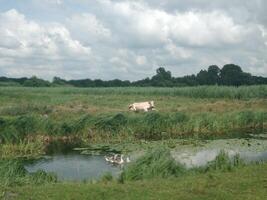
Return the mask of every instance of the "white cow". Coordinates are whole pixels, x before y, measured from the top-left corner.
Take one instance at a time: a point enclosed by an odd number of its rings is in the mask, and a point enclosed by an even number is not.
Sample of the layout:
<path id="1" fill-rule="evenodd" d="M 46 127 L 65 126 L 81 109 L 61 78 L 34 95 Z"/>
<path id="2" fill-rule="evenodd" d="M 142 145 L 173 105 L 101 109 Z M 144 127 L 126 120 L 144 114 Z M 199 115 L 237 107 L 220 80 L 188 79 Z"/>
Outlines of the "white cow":
<path id="1" fill-rule="evenodd" d="M 136 111 L 143 111 L 147 112 L 148 111 L 155 110 L 154 101 L 148 101 L 146 102 L 142 102 L 134 103 L 129 105 L 129 110 Z"/>

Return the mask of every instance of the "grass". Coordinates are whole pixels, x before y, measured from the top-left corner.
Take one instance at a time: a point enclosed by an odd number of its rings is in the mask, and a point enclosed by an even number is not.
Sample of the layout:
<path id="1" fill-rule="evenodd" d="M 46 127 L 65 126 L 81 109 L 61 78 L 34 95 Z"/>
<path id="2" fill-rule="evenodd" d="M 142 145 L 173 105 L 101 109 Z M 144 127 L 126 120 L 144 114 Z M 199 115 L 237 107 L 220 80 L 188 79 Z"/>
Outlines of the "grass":
<path id="1" fill-rule="evenodd" d="M 180 177 L 190 174 L 206 173 L 212 171 L 231 171 L 236 169 L 245 165 L 244 160 L 240 159 L 239 155 L 235 155 L 232 159 L 228 154 L 223 151 L 220 152 L 213 161 L 208 162 L 207 166 L 199 167 L 195 167 L 191 169 L 187 169 L 184 165 L 177 163 L 171 155 L 169 148 L 163 146 L 159 146 L 151 150 L 143 156 L 134 162 L 129 164 L 123 171 L 119 180 L 121 181 L 128 180 L 132 181 L 157 178 L 161 178 Z"/>
<path id="2" fill-rule="evenodd" d="M 41 184 L 52 182 L 56 182 L 57 180 L 56 176 L 52 174 L 49 174 L 45 172 L 40 170 L 34 173 L 28 173 L 24 167 L 23 161 L 21 160 L 17 160 L 11 159 L 13 160 L 0 160 L 0 178 L 1 176 L 0 182 L 0 186 L 3 187 L 18 185 L 18 186 L 28 184 L 32 184 L 36 185 Z"/>
<path id="3" fill-rule="evenodd" d="M 42 171 L 38 171 L 34 173 L 28 173 L 25 169 L 21 160 L 0 160 L 0 197 L 7 199 L 91 199 L 187 199 L 264 199 L 266 196 L 266 183 L 267 177 L 266 175 L 267 163 L 261 163 L 246 165 L 236 155 L 232 160 L 226 153 L 221 152 L 215 159 L 203 167 L 188 169 L 174 161 L 168 148 L 159 146 L 138 159 L 125 168 L 118 180 L 114 179 L 110 173 L 104 174 L 102 178 L 96 182 L 83 182 L 79 183 L 69 182 L 57 182 L 57 178 L 52 174 L 48 174 Z"/>
<path id="4" fill-rule="evenodd" d="M 122 184 L 115 181 L 106 182 L 106 181 L 94 183 L 61 183 L 37 185 L 29 185 L 0 188 L 0 195 L 5 198 L 8 197 L 12 197 L 15 199 L 36 199 L 40 200 L 45 199 L 97 199 L 182 199 L 211 200 L 216 199 L 253 200 L 262 200 L 266 199 L 267 193 L 266 186 L 267 188 L 267 173 L 266 175 L 267 164 L 262 164 L 260 165 L 251 165 L 242 167 L 238 170 L 226 171 L 211 171 L 204 174 L 192 174 L 187 176 L 183 176 L 179 178 L 157 178 L 145 180 L 133 181 L 127 181 Z"/>
<path id="5" fill-rule="evenodd" d="M 121 176 L 121 179 L 126 180 L 136 180 L 149 179 L 158 177 L 160 178 L 177 177 L 180 175 L 185 173 L 185 167 L 181 165 L 178 165 L 175 161 L 171 156 L 170 151 L 166 148 L 159 147 L 159 148 L 154 149 L 149 152 L 142 157 L 137 160 L 136 162 L 129 164 L 123 172 Z"/>
<path id="6" fill-rule="evenodd" d="M 267 177 L 266 173 L 267 163 L 245 166 L 238 156 L 232 160 L 223 152 L 213 161 L 204 167 L 191 170 L 187 170 L 173 160 L 167 148 L 174 148 L 179 138 L 188 138 L 180 141 L 193 144 L 203 138 L 227 137 L 245 136 L 247 132 L 265 132 L 267 127 L 267 85 L 259 86 L 226 87 L 210 86 L 175 88 L 44 88 L 0 87 L 0 158 L 0 199 L 136 199 L 259 199 L 266 199 L 267 193 Z M 93 183 L 87 183 L 57 182 L 56 177 L 41 171 L 31 174 L 26 172 L 20 160 L 9 159 L 22 157 L 35 158 L 48 152 L 63 148 L 79 147 L 83 145 L 95 149 L 107 148 L 119 151 L 126 151 L 158 148 L 148 153 L 127 167 L 118 181 L 109 174 L 105 174 L 100 181 Z M 155 100 L 157 112 L 145 113 L 133 113 L 128 111 L 128 103 L 148 100 Z M 105 144 L 111 144 L 108 148 Z"/>
<path id="7" fill-rule="evenodd" d="M 99 140 L 106 141 L 112 139 L 123 140 L 131 138 L 134 140 L 139 139 L 154 140 L 184 137 L 196 137 L 203 138 L 227 135 L 232 132 L 247 132 L 266 131 L 267 119 L 267 112 L 245 110 L 240 112 L 229 112 L 221 114 L 208 112 L 207 113 L 187 114 L 183 112 L 167 113 L 154 112 L 150 113 L 143 113 L 135 114 L 131 113 L 103 114 L 93 116 L 86 114 L 74 119 L 54 120 L 36 115 L 24 115 L 16 117 L 0 117 L 0 140 L 4 143 L 14 143 L 27 139 L 41 135 L 50 136 L 75 136 L 86 139 L 90 142 Z"/>
<path id="8" fill-rule="evenodd" d="M 234 137 L 237 133 L 244 136 L 248 132 L 265 132 L 267 127 L 267 85 L 257 86 L 228 87 L 210 86 L 175 88 L 74 88 L 70 87 L 58 88 L 35 88 L 13 87 L 0 87 L 0 144 L 0 158 L 9 155 L 32 155 L 35 147 L 41 155 L 49 142 L 59 140 L 66 140 L 71 143 L 78 140 L 84 144 L 101 143 L 107 143 L 137 142 L 141 140 L 157 140 L 179 138 L 201 138 Z M 128 105 L 133 102 L 144 101 L 155 100 L 157 112 L 147 113 L 133 113 L 128 111 Z"/>

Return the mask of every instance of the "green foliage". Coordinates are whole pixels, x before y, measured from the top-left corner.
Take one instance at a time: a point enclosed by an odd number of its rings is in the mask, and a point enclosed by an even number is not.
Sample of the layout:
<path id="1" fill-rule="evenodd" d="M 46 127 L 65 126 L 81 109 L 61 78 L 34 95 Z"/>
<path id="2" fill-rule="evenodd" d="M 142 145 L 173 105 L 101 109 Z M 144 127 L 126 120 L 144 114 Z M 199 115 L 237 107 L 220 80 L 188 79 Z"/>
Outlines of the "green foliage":
<path id="1" fill-rule="evenodd" d="M 247 85 L 251 83 L 251 75 L 242 71 L 241 67 L 238 66 L 233 64 L 226 64 L 221 70 L 221 83 L 224 85 L 232 85 L 236 86 L 243 85 Z"/>
<path id="2" fill-rule="evenodd" d="M 82 137 L 88 135 L 89 133 L 95 137 L 119 136 L 124 135 L 122 137 L 151 140 L 155 140 L 182 137 L 189 137 L 196 136 L 201 138 L 205 138 L 225 135 L 234 132 L 244 132 L 244 130 L 255 131 L 263 131 L 266 129 L 267 113 L 258 111 L 244 110 L 245 111 L 237 112 L 219 113 L 207 112 L 192 114 L 187 114 L 183 112 L 165 113 L 154 112 L 131 114 L 123 113 L 92 116 L 90 115 L 84 115 L 80 117 L 60 120 L 55 121 L 49 118 L 45 118 L 35 115 L 26 115 L 10 118 L 0 118 L 0 138 L 3 143 L 14 143 L 36 135 L 67 136 L 78 136 Z"/>
<path id="3" fill-rule="evenodd" d="M 238 154 L 231 158 L 228 154 L 222 151 L 217 155 L 215 159 L 209 162 L 203 167 L 195 167 L 187 169 L 182 165 L 176 162 L 171 155 L 169 149 L 160 147 L 149 150 L 146 154 L 127 166 L 123 171 L 119 180 L 138 180 L 156 178 L 161 178 L 176 177 L 188 174 L 205 173 L 212 171 L 231 171 L 235 169 L 245 165 L 244 161 L 242 160 Z"/>
<path id="4" fill-rule="evenodd" d="M 6 107 L 0 110 L 0 114 L 3 115 L 15 116 L 20 115 L 31 114 L 36 113 L 44 114 L 48 114 L 52 112 L 52 108 L 51 107 L 46 105 L 28 104 L 21 104 L 19 105 L 18 105 Z"/>
<path id="5" fill-rule="evenodd" d="M 236 155 L 231 159 L 228 154 L 224 151 L 221 151 L 216 157 L 214 160 L 209 162 L 204 168 L 204 170 L 205 172 L 213 170 L 226 171 L 230 171 L 237 167 L 244 166 L 244 162 L 237 153 L 237 155 Z"/>
<path id="6" fill-rule="evenodd" d="M 57 182 L 57 177 L 56 175 L 52 173 L 48 173 L 42 170 L 39 170 L 33 173 L 29 174 L 29 179 L 30 183 L 35 185 L 47 183 L 53 183 Z"/>
<path id="7" fill-rule="evenodd" d="M 106 131 L 113 132 L 118 131 L 120 131 L 118 130 L 127 124 L 127 120 L 126 116 L 120 113 L 113 116 L 109 116 L 103 117 L 97 120 L 94 125 L 96 129 Z"/>
<path id="8" fill-rule="evenodd" d="M 172 158 L 169 150 L 165 148 L 161 147 L 152 150 L 134 162 L 128 165 L 123 172 L 121 176 L 122 176 L 124 180 L 136 180 L 149 179 L 159 177 L 163 178 L 172 177 L 176 177 L 184 173 L 185 173 L 185 168 L 181 165 L 177 164 L 173 158 Z"/>
<path id="9" fill-rule="evenodd" d="M 48 81 L 46 81 L 42 79 L 40 79 L 35 76 L 32 77 L 24 82 L 23 85 L 23 86 L 30 87 L 47 87 L 51 86 L 51 83 Z"/>
<path id="10" fill-rule="evenodd" d="M 160 139 L 167 136 L 166 135 L 166 134 L 171 126 L 171 119 L 169 115 L 160 114 L 158 113 L 152 112 L 144 115 L 144 117 L 140 118 L 136 124 L 132 129 L 134 130 L 136 137 L 144 139 Z"/>
<path id="11" fill-rule="evenodd" d="M 17 131 L 21 136 L 24 136 L 33 133 L 35 133 L 37 128 L 37 123 L 38 119 L 36 117 L 29 115 L 24 115 L 26 116 L 21 116 L 16 119 L 13 123 L 13 124 Z"/>
<path id="12" fill-rule="evenodd" d="M 267 195 L 266 185 L 267 173 L 266 175 L 267 164 L 263 164 L 259 165 L 251 165 L 229 172 L 214 171 L 206 174 L 190 174 L 181 178 L 172 178 L 170 179 L 160 178 L 138 181 L 129 181 L 122 184 L 118 184 L 115 182 L 111 182 L 107 184 L 101 182 L 85 183 L 68 183 L 46 184 L 38 186 L 30 185 L 20 186 L 5 188 L 0 188 L 0 198 L 7 199 L 12 199 L 11 194 L 15 196 L 13 199 L 33 199 L 44 200 L 51 199 L 55 200 L 70 199 L 88 200 L 105 199 L 119 200 L 120 199 L 134 200 L 155 199 L 165 200 L 176 199 L 184 199 L 197 200 L 201 199 L 210 200 L 218 199 L 237 200 L 246 200 L 250 199 L 265 200 Z"/>
<path id="13" fill-rule="evenodd" d="M 111 173 L 109 172 L 105 173 L 101 178 L 101 181 L 104 182 L 109 182 L 113 180 L 113 177 Z"/>
<path id="14" fill-rule="evenodd" d="M 202 85 L 234 85 L 232 86 L 248 85 L 267 84 L 267 78 L 264 77 L 252 76 L 248 73 L 243 72 L 240 66 L 232 64 L 227 64 L 221 69 L 216 65 L 212 65 L 208 67 L 208 70 L 202 70 L 196 75 L 189 75 L 182 77 L 172 77 L 171 72 L 167 71 L 163 67 L 159 67 L 156 71 L 156 75 L 152 76 L 152 78 L 147 78 L 133 82 L 127 81 L 129 80 L 124 81 L 117 79 L 106 81 L 100 79 L 90 80 L 92 79 L 72 80 L 68 81 L 58 77 L 54 77 L 52 83 L 38 78 L 34 76 L 29 79 L 27 78 L 21 78 L 17 79 L 13 78 L 0 77 L 0 86 L 15 86 L 20 85 L 28 87 L 42 87 L 59 86 L 92 87 L 119 87 L 140 86 L 145 87 L 149 86 L 158 87 L 191 86 Z"/>
<path id="15" fill-rule="evenodd" d="M 56 182 L 57 180 L 56 176 L 52 174 L 49 174 L 43 171 L 38 171 L 34 173 L 31 174 L 27 172 L 25 168 L 24 169 L 23 161 L 19 160 L 0 160 L 0 178 L 1 176 L 0 182 L 0 186 L 9 186 L 29 184 L 41 184 L 51 182 Z"/>

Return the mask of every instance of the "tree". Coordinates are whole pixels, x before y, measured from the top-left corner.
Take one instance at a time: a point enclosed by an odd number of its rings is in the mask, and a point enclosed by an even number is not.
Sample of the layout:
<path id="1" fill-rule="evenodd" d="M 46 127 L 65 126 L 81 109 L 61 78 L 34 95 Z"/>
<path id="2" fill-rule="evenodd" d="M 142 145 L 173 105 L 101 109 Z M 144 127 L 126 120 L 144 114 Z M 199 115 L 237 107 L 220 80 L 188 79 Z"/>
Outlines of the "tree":
<path id="1" fill-rule="evenodd" d="M 156 75 L 154 75 L 151 79 L 152 86 L 158 86 L 162 87 L 173 86 L 173 81 L 172 76 L 170 71 L 166 71 L 165 68 L 161 67 L 156 70 Z"/>
<path id="2" fill-rule="evenodd" d="M 209 79 L 209 75 L 207 71 L 205 70 L 201 70 L 197 75 L 197 80 L 200 85 L 208 85 L 209 81 L 208 83 Z"/>
<path id="3" fill-rule="evenodd" d="M 32 76 L 30 79 L 26 80 L 23 84 L 23 86 L 30 87 L 50 87 L 51 85 L 49 81 L 46 81 L 42 79 L 37 78 L 36 76 Z"/>
<path id="4" fill-rule="evenodd" d="M 211 65 L 210 67 L 209 65 L 208 72 L 208 84 L 211 85 L 219 84 L 220 82 L 220 68 L 216 65 Z"/>
<path id="5" fill-rule="evenodd" d="M 59 77 L 54 77 L 52 83 L 52 84 L 57 86 L 58 85 L 67 85 L 67 81 L 63 79 L 62 79 Z"/>
<path id="6" fill-rule="evenodd" d="M 238 86 L 242 84 L 243 77 L 242 76 L 242 72 L 243 74 L 241 67 L 240 67 L 237 65 L 231 64 L 227 64 L 226 66 L 225 64 L 221 70 L 221 83 L 224 85 L 231 85 Z"/>

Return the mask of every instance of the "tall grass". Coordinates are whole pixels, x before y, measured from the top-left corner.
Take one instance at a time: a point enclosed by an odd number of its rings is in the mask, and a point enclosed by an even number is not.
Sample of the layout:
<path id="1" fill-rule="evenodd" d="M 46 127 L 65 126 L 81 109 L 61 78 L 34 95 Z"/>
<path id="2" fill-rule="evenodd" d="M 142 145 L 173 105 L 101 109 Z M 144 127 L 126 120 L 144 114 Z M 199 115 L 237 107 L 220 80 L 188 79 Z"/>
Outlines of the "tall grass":
<path id="1" fill-rule="evenodd" d="M 36 98 L 40 95 L 65 95 L 81 94 L 100 95 L 131 95 L 154 96 L 179 96 L 197 98 L 224 98 L 235 99 L 258 98 L 267 98 L 267 85 L 258 85 L 254 86 L 242 86 L 238 87 L 230 86 L 204 86 L 186 87 L 164 88 L 156 88 L 150 87 L 142 88 L 138 87 L 116 88 L 75 88 L 71 87 L 63 88 L 38 88 L 4 87 L 0 88 L 0 95 L 2 96 L 11 97 L 15 94 L 22 96 L 28 96 L 31 98 L 35 97 Z"/>
<path id="2" fill-rule="evenodd" d="M 0 158 L 7 158 L 26 157 L 33 157 L 35 158 L 45 154 L 46 153 L 46 149 L 44 144 L 43 143 L 40 139 L 41 138 L 34 138 L 34 141 L 21 141 L 15 144 L 5 143 L 7 144 L 1 144 L 0 147 Z"/>
<path id="3" fill-rule="evenodd" d="M 124 170 L 119 179 L 120 181 L 129 180 L 137 180 L 157 178 L 161 178 L 178 177 L 186 174 L 204 173 L 212 171 L 230 171 L 234 169 L 245 165 L 242 159 L 240 159 L 239 155 L 235 155 L 232 159 L 228 154 L 223 151 L 220 152 L 213 161 L 211 161 L 206 165 L 202 167 L 194 167 L 189 169 L 175 161 L 171 155 L 169 149 L 161 147 L 153 149 L 146 153 L 146 154 L 127 166 Z"/>
<path id="4" fill-rule="evenodd" d="M 185 169 L 183 165 L 178 165 L 175 161 L 171 156 L 170 152 L 167 148 L 159 147 L 161 148 L 154 149 L 149 152 L 135 162 L 131 164 L 123 171 L 122 176 L 121 174 L 123 180 L 137 180 L 148 179 L 157 177 L 164 178 L 172 177 L 176 177 L 184 173 L 185 173 Z"/>
<path id="5" fill-rule="evenodd" d="M 57 180 L 56 176 L 52 174 L 49 174 L 43 171 L 38 171 L 34 173 L 28 173 L 24 167 L 23 162 L 24 161 L 18 160 L 0 160 L 0 178 L 1 176 L 0 182 L 0 186 L 24 185 L 25 184 L 41 184 L 51 182 L 56 182 Z"/>
<path id="6" fill-rule="evenodd" d="M 224 151 L 220 151 L 220 152 L 216 157 L 215 159 L 207 163 L 207 165 L 196 170 L 204 171 L 204 172 L 217 170 L 222 171 L 230 171 L 234 169 L 235 168 L 245 165 L 245 163 L 240 157 L 238 154 L 236 155 L 232 158 L 230 158 L 228 154 Z"/>
<path id="7" fill-rule="evenodd" d="M 131 138 L 152 140 L 182 137 L 200 137 L 229 136 L 233 132 L 245 133 L 248 132 L 265 131 L 267 127 L 267 112 L 246 110 L 239 112 L 233 112 L 220 114 L 208 112 L 207 113 L 187 114 L 182 112 L 170 113 L 161 113 L 157 112 L 134 114 L 129 113 L 127 114 L 123 113 L 93 116 L 89 115 L 83 115 L 77 118 L 58 121 L 54 121 L 48 118 L 44 118 L 37 115 L 25 115 L 17 117 L 4 117 L 0 118 L 0 141 L 3 143 L 17 143 L 26 139 L 35 137 L 40 135 L 57 136 L 78 136 L 82 138 L 92 138 L 100 136 L 104 138 L 115 137 L 124 137 Z"/>

